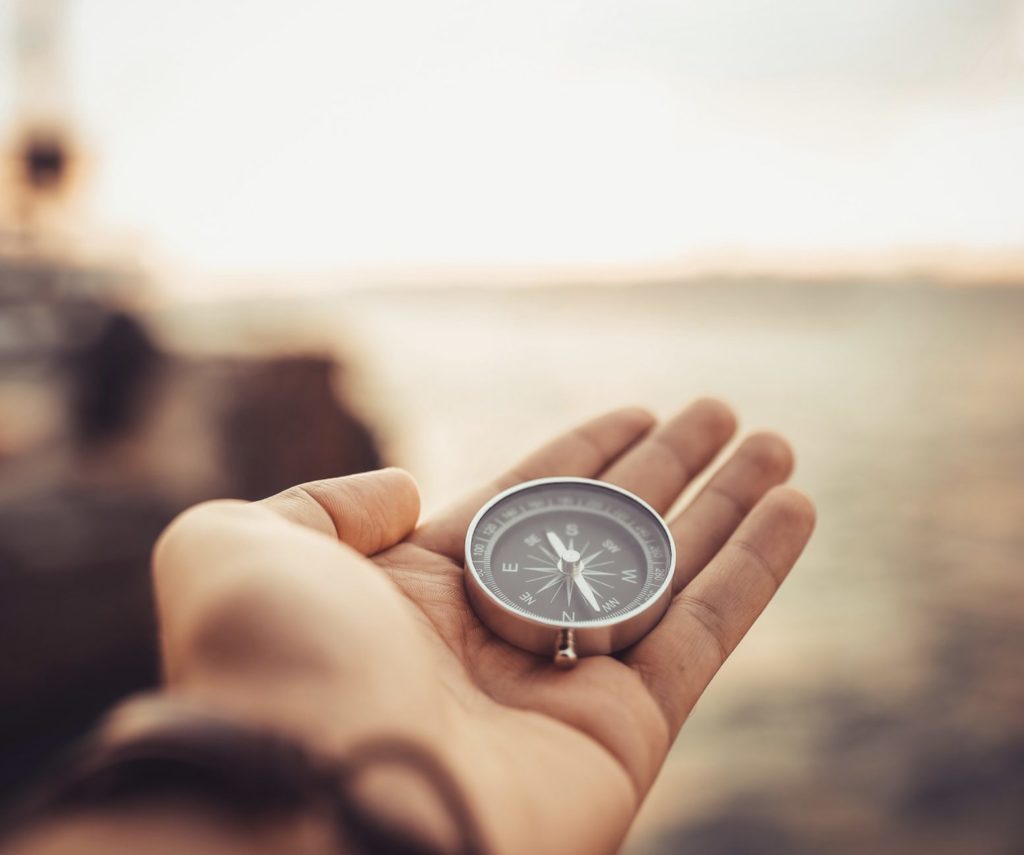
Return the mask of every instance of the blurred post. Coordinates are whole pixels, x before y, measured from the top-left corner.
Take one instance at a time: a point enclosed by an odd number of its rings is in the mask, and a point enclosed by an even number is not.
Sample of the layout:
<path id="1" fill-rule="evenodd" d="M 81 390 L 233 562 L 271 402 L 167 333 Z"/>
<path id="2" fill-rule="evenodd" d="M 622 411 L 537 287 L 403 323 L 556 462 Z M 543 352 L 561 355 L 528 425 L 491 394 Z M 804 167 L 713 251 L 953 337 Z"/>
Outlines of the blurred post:
<path id="1" fill-rule="evenodd" d="M 4 193 L 9 209 L 0 214 L 10 224 L 0 232 L 8 231 L 7 238 L 15 251 L 28 252 L 46 251 L 59 236 L 79 173 L 77 151 L 72 126 L 70 85 L 65 61 L 69 4 L 66 0 L 19 0 L 14 11 L 13 50 L 14 110 L 12 131 L 4 146 L 6 150 L 4 183 L 10 192 Z"/>

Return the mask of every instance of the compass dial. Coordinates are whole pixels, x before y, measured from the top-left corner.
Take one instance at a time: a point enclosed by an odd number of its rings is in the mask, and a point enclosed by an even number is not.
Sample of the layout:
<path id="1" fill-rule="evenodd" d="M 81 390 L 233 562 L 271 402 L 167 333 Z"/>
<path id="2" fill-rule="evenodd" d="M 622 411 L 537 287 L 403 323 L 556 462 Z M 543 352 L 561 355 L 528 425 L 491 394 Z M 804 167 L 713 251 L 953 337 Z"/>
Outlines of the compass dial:
<path id="1" fill-rule="evenodd" d="M 501 494 L 482 508 L 467 533 L 467 568 L 486 595 L 504 610 L 527 621 L 565 628 L 607 626 L 628 620 L 655 602 L 663 602 L 674 562 L 674 544 L 661 517 L 638 497 L 606 483 L 585 479 L 563 478 L 528 482 Z"/>

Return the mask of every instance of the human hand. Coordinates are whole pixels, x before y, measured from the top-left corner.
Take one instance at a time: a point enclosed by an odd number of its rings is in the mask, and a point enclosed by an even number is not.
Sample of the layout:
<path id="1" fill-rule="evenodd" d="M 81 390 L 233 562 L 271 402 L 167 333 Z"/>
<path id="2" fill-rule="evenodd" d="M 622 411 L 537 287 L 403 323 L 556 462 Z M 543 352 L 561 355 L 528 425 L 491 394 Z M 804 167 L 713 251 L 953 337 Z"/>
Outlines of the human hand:
<path id="1" fill-rule="evenodd" d="M 484 501 L 508 486 L 534 478 L 567 475 L 601 478 L 632 491 L 665 514 L 687 484 L 713 460 L 735 431 L 734 417 L 721 403 L 702 399 L 658 427 L 644 410 L 624 409 L 599 417 L 552 441 L 503 476 L 417 528 L 419 500 L 412 478 L 396 469 L 307 484 L 254 504 L 220 500 L 195 507 L 172 524 L 156 548 L 154 566 L 165 672 L 171 691 L 253 723 L 297 736 L 319 752 L 340 756 L 365 739 L 398 735 L 432 750 L 460 783 L 491 847 L 498 852 L 608 852 L 617 849 L 689 711 L 795 563 L 813 529 L 814 507 L 800 492 L 778 486 L 789 476 L 793 461 L 785 441 L 771 434 L 754 434 L 744 441 L 690 504 L 669 522 L 678 547 L 675 597 L 662 622 L 638 644 L 616 656 L 586 657 L 570 672 L 505 643 L 480 623 L 465 600 L 462 545 L 469 520 Z"/>

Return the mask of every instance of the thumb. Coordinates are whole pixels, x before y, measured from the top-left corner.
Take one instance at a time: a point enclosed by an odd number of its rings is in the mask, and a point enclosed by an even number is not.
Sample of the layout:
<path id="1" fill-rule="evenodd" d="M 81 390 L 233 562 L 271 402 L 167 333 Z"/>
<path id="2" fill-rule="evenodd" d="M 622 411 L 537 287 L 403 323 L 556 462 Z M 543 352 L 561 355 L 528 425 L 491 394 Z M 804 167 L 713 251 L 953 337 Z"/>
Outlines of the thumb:
<path id="1" fill-rule="evenodd" d="M 315 481 L 292 487 L 258 503 L 288 520 L 336 538 L 364 555 L 372 555 L 398 543 L 414 529 L 419 516 L 420 502 L 417 486 L 411 475 L 397 467 L 337 478 Z"/>

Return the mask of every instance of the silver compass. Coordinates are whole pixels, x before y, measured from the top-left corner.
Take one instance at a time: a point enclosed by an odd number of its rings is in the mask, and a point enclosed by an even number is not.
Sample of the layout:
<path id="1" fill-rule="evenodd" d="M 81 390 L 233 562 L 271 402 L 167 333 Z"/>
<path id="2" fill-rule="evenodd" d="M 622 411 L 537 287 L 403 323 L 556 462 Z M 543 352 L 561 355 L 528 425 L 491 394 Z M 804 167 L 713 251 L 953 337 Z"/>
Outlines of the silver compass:
<path id="1" fill-rule="evenodd" d="M 514 645 L 539 654 L 552 655 L 557 666 L 572 667 L 580 656 L 612 653 L 636 642 L 656 625 L 669 605 L 676 550 L 670 531 L 658 513 L 639 497 L 614 485 L 590 479 L 565 477 L 527 481 L 498 494 L 481 508 L 469 526 L 466 539 L 466 583 L 469 599 L 478 616 L 491 630 Z"/>

